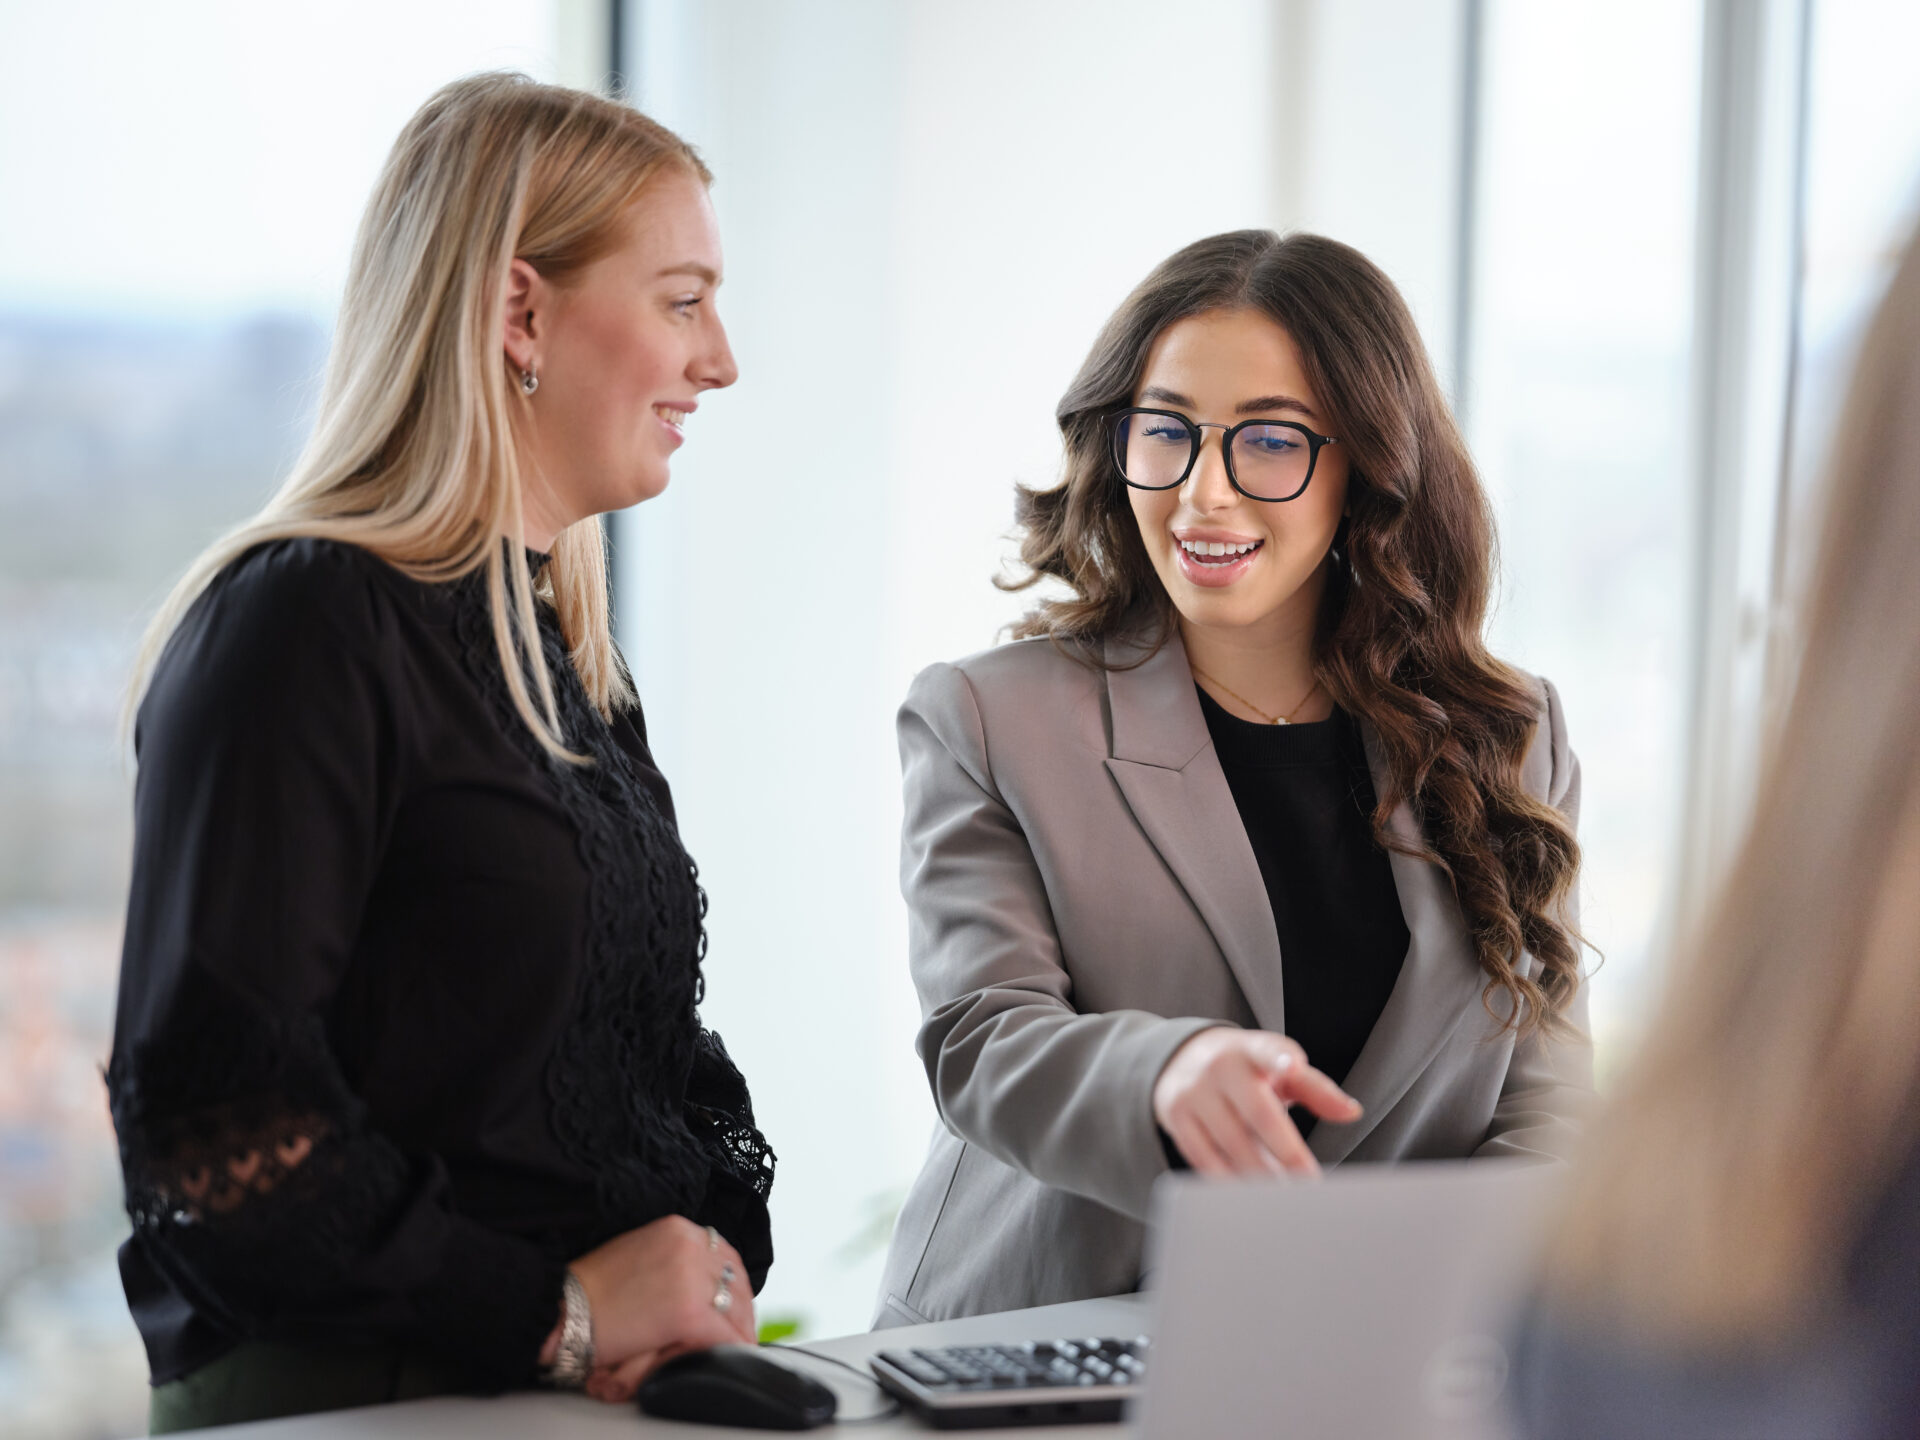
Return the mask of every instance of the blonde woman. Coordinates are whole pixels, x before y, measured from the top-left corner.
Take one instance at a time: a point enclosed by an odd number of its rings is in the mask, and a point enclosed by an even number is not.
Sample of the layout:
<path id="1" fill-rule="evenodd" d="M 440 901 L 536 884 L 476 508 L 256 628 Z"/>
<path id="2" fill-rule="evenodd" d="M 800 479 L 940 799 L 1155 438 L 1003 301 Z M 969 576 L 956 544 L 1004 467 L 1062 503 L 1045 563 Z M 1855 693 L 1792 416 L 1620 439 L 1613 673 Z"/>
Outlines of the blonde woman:
<path id="1" fill-rule="evenodd" d="M 1845 1437 L 1914 1435 L 1920 1409 L 1920 732 L 1920 244 L 1908 251 L 1864 350 L 1841 426 L 1796 692 L 1772 752 L 1744 852 L 1692 945 L 1683 949 L 1667 1003 L 1596 1131 L 1553 1254 L 1545 1293 L 1521 1359 L 1525 1429 L 1538 1436 Z"/>
<path id="2" fill-rule="evenodd" d="M 713 301 L 722 265 L 703 164 L 681 140 L 625 106 L 514 76 L 458 81 L 432 98 L 399 136 L 359 231 L 316 426 L 290 477 L 264 510 L 200 557 L 157 617 L 136 681 L 137 837 L 109 1085 L 134 1233 L 121 1252 L 125 1291 L 150 1354 L 156 1432 L 458 1390 L 496 1391 L 545 1379 L 622 1400 L 663 1356 L 754 1336 L 752 1296 L 772 1259 L 766 1205 L 772 1166 L 739 1074 L 697 1018 L 704 902 L 611 631 L 600 514 L 659 494 L 699 395 L 737 375 Z"/>

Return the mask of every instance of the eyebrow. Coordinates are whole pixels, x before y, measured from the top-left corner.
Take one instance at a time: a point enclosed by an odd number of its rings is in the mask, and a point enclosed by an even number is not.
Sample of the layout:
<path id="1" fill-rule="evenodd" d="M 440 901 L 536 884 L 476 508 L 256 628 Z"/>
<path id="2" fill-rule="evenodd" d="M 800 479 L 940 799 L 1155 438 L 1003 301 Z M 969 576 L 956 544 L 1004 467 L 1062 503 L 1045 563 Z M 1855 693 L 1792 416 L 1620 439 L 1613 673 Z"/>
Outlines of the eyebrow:
<path id="1" fill-rule="evenodd" d="M 1283 395 L 1269 395 L 1242 401 L 1235 409 L 1235 413 L 1242 416 L 1279 411 L 1294 411 L 1309 417 L 1315 415 L 1312 407 L 1297 399 Z M 1191 397 L 1159 387 L 1148 387 L 1141 394 L 1142 401 L 1152 401 L 1190 408 L 1195 408 Z"/>
<path id="2" fill-rule="evenodd" d="M 715 270 L 697 262 L 687 262 L 674 266 L 668 267 L 658 272 L 658 278 L 680 275 L 689 275 L 700 279 L 708 285 L 717 287 L 719 283 L 719 275 Z"/>

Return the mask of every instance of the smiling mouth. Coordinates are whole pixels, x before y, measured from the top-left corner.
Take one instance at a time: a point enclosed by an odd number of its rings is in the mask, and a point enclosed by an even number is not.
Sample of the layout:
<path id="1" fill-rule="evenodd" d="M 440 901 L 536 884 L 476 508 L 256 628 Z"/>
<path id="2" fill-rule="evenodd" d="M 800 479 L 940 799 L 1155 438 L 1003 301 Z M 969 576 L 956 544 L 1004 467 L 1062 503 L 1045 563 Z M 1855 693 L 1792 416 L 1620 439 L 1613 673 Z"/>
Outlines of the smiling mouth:
<path id="1" fill-rule="evenodd" d="M 683 431 L 686 418 L 686 412 L 665 406 L 657 405 L 652 407 L 655 414 L 676 431 Z"/>
<path id="2" fill-rule="evenodd" d="M 1232 543 L 1179 540 L 1177 544 L 1183 553 L 1196 565 L 1222 567 L 1231 565 L 1255 552 L 1263 546 L 1263 541 Z"/>

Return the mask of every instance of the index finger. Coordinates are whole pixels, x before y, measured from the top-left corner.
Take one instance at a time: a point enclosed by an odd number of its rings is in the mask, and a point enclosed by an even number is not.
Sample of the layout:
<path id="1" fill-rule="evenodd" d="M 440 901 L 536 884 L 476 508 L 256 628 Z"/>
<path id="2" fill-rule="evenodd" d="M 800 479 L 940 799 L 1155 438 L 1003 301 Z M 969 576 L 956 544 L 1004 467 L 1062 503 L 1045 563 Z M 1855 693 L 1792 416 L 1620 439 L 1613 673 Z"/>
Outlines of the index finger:
<path id="1" fill-rule="evenodd" d="M 1305 1063 L 1289 1063 L 1268 1071 L 1270 1085 L 1275 1094 L 1291 1103 L 1303 1104 L 1318 1117 L 1336 1123 L 1346 1123 L 1358 1119 L 1364 1110 L 1360 1103 L 1322 1072 Z"/>

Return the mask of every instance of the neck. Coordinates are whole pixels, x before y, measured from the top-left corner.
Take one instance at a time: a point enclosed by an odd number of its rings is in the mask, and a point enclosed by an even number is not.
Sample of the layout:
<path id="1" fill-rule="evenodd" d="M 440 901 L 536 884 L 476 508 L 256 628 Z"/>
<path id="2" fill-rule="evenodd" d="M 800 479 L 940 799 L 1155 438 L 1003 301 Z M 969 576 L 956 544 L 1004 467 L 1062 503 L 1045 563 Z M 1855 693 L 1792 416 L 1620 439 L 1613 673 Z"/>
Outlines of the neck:
<path id="1" fill-rule="evenodd" d="M 521 508 L 522 538 L 525 545 L 542 553 L 550 553 L 557 535 L 570 523 L 554 513 L 553 498 L 547 488 L 531 475 L 525 478 Z"/>
<path id="2" fill-rule="evenodd" d="M 1204 627 L 1181 619 L 1179 628 L 1192 671 L 1209 694 L 1229 712 L 1254 721 L 1285 713 L 1301 723 L 1326 719 L 1332 712 L 1332 702 L 1323 689 L 1315 690 L 1314 641 L 1322 582 L 1319 573 L 1277 613 L 1252 626 Z"/>

